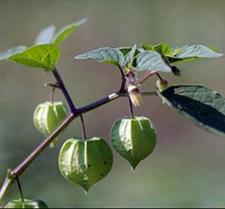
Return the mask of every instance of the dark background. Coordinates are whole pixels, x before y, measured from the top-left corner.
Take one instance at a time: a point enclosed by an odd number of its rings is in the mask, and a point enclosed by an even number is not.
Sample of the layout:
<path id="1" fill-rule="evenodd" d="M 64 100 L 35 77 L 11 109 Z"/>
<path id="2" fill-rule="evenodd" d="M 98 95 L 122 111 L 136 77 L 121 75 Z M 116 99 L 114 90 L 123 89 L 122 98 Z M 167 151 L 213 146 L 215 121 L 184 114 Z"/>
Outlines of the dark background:
<path id="1" fill-rule="evenodd" d="M 16 45 L 23 45 L 32 46 L 38 31 L 52 23 L 58 28 L 87 16 L 88 22 L 80 27 L 61 44 L 62 55 L 57 66 L 77 107 L 85 105 L 117 90 L 120 84 L 120 75 L 117 68 L 111 65 L 98 63 L 94 61 L 80 61 L 73 59 L 76 55 L 102 47 L 117 47 L 138 45 L 142 43 L 151 44 L 157 44 L 162 41 L 172 46 L 178 46 L 200 44 L 217 47 L 221 53 L 225 52 L 224 36 L 225 32 L 225 1 L 219 0 L 139 0 L 53 0 L 0 0 L 0 52 Z M 148 116 L 155 124 L 158 134 L 158 142 L 153 154 L 139 164 L 133 173 L 128 163 L 114 151 L 114 165 L 109 175 L 104 179 L 91 187 L 87 197 L 81 187 L 68 182 L 63 178 L 58 169 L 58 152 L 63 142 L 70 136 L 81 136 L 79 120 L 74 121 L 63 134 L 58 146 L 54 149 L 47 149 L 27 170 L 20 178 L 25 196 L 29 198 L 39 198 L 45 200 L 50 207 L 220 207 L 224 207 L 225 167 L 225 139 L 204 131 L 162 103 L 158 97 L 145 97 L 143 106 L 135 108 L 135 114 Z M 54 82 L 52 75 L 40 69 L 31 68 L 3 61 L 0 65 L 0 147 L 0 182 L 4 181 L 6 170 L 16 166 L 44 139 L 35 128 L 32 120 L 34 108 L 40 103 L 48 100 L 50 89 L 43 86 L 47 82 Z M 224 57 L 221 58 L 178 65 L 182 72 L 182 76 L 178 77 L 168 74 L 162 74 L 171 84 L 199 84 L 215 90 L 225 96 L 224 81 L 225 72 L 224 65 Z M 110 144 L 109 135 L 110 128 L 116 119 L 130 114 L 127 99 L 121 98 L 84 115 L 88 136 L 97 136 L 105 138 Z M 151 90 L 155 85 L 156 78 L 152 78 L 141 87 L 142 90 Z M 15 185 L 6 198 L 17 198 L 20 196 Z M 60 92 L 56 92 L 56 100 L 64 100 Z"/>

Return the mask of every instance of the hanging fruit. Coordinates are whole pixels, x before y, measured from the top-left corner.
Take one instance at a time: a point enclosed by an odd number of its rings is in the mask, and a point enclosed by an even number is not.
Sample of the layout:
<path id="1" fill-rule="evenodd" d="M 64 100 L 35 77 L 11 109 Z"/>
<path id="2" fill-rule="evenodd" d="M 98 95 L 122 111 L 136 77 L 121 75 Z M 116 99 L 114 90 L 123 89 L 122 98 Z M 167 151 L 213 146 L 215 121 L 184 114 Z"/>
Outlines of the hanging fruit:
<path id="1" fill-rule="evenodd" d="M 63 145 L 60 151 L 58 161 L 60 170 L 63 176 L 68 180 L 79 185 L 84 188 L 87 193 L 89 188 L 95 183 L 107 176 L 111 169 L 113 164 L 113 155 L 111 149 L 105 140 L 101 138 L 96 137 L 92 137 L 92 138 L 84 140 L 75 138 L 68 139 Z"/>
<path id="2" fill-rule="evenodd" d="M 110 136 L 113 146 L 118 153 L 127 160 L 128 160 L 133 169 L 135 169 L 139 162 L 145 158 L 152 153 L 155 147 L 157 138 L 156 130 L 151 120 L 143 116 L 141 117 L 125 117 L 116 121 L 112 126 Z"/>
<path id="3" fill-rule="evenodd" d="M 45 136 L 47 136 L 55 130 L 55 129 L 66 116 L 67 116 L 68 112 L 66 105 L 63 102 L 59 101 L 55 102 L 51 102 L 47 101 L 38 105 L 35 110 L 33 116 L 33 120 L 34 124 L 38 131 L 39 131 Z M 54 147 L 59 137 L 58 135 L 50 145 L 50 147 Z"/>
<path id="4" fill-rule="evenodd" d="M 6 208 L 49 208 L 45 202 L 41 200 L 37 199 L 32 200 L 26 199 L 22 199 L 20 198 L 15 200 L 11 200 L 3 207 Z"/>

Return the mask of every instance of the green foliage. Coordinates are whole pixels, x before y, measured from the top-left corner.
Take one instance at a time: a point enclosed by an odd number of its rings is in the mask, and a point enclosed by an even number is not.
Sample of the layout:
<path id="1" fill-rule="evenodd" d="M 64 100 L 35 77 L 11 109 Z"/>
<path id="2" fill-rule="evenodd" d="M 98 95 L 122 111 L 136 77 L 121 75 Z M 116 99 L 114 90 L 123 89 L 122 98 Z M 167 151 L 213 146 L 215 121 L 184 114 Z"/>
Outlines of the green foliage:
<path id="1" fill-rule="evenodd" d="M 37 36 L 35 40 L 35 45 L 48 44 L 50 44 L 54 36 L 54 35 L 56 28 L 54 25 L 51 25 L 47 26 L 48 27 L 42 29 Z"/>
<path id="2" fill-rule="evenodd" d="M 55 33 L 56 28 L 55 27 L 54 25 L 51 25 L 41 30 L 37 37 L 36 38 L 35 43 L 36 45 L 45 44 L 52 44 L 58 46 L 59 46 L 60 43 L 64 41 L 65 38 L 69 35 L 79 26 L 83 24 L 87 21 L 87 17 L 76 22 L 64 26 Z"/>
<path id="3" fill-rule="evenodd" d="M 79 26 L 85 23 L 88 20 L 85 18 L 83 19 L 82 19 L 74 23 L 69 24 L 63 27 L 57 32 L 54 35 L 51 41 L 51 43 L 58 46 L 66 37 L 70 34 Z"/>
<path id="4" fill-rule="evenodd" d="M 35 46 L 28 48 L 28 50 L 26 46 L 17 46 L 0 53 L 0 61 L 12 61 L 18 64 L 21 64 L 27 66 L 38 68 L 42 68 L 46 70 L 46 71 L 53 70 L 57 63 L 60 56 L 61 51 L 58 47 L 60 43 L 79 26 L 86 22 L 88 20 L 85 18 L 73 23 L 69 24 L 63 27 L 57 32 L 55 34 L 55 26 L 51 25 L 41 30 L 37 37 L 35 41 Z"/>
<path id="5" fill-rule="evenodd" d="M 205 87 L 198 85 L 176 85 L 171 87 L 160 93 L 159 91 L 158 93 L 167 104 L 186 117 L 201 127 L 213 133 L 225 136 L 225 98 L 218 93 Z"/>
<path id="6" fill-rule="evenodd" d="M 82 137 L 72 138 L 68 139 L 60 149 L 58 161 L 60 171 L 65 178 L 69 181 L 77 184 L 84 188 L 86 193 L 91 186 L 105 177 L 111 170 L 113 163 L 113 154 L 111 149 L 105 140 L 99 137 L 94 137 L 86 139 L 85 127 L 83 119 L 83 114 L 109 102 L 117 98 L 124 96 L 128 98 L 131 117 L 125 117 L 116 120 L 111 129 L 110 136 L 113 147 L 119 154 L 129 162 L 133 169 L 144 159 L 152 153 L 156 145 L 157 137 L 156 129 L 152 121 L 148 118 L 144 116 L 140 117 L 134 115 L 133 106 L 141 106 L 142 102 L 142 93 L 139 88 L 149 77 L 154 75 L 158 77 L 155 86 L 154 92 L 145 92 L 146 95 L 159 96 L 168 106 L 173 108 L 196 124 L 209 131 L 225 137 L 225 98 L 216 92 L 199 85 L 178 85 L 170 86 L 167 80 L 163 79 L 159 73 L 172 73 L 176 75 L 180 75 L 180 70 L 174 64 L 179 62 L 183 62 L 216 58 L 223 56 L 223 54 L 219 53 L 212 47 L 208 47 L 201 45 L 197 45 L 178 47 L 174 48 L 163 42 L 156 45 L 141 44 L 140 49 L 135 45 L 132 47 L 120 47 L 116 48 L 104 47 L 87 52 L 76 56 L 75 59 L 81 60 L 92 59 L 98 62 L 109 63 L 118 67 L 121 75 L 121 86 L 119 90 L 92 103 L 79 108 L 76 108 L 72 100 L 56 67 L 58 61 L 61 53 L 59 46 L 78 26 L 86 22 L 86 19 L 64 26 L 56 32 L 55 26 L 51 25 L 41 30 L 35 41 L 35 45 L 28 48 L 25 46 L 17 46 L 0 53 L 0 61 L 12 61 L 19 64 L 36 68 L 41 68 L 52 73 L 56 80 L 56 83 L 47 85 L 52 88 L 51 93 L 51 101 L 38 105 L 34 112 L 33 119 L 35 126 L 46 138 L 23 162 L 14 169 L 8 171 L 5 181 L 0 192 L 0 206 L 5 195 L 15 180 L 17 181 L 19 190 L 21 194 L 21 199 L 11 201 L 5 206 L 10 207 L 39 207 L 39 202 L 44 207 L 48 207 L 40 201 L 22 199 L 22 192 L 19 181 L 19 177 L 25 170 L 45 149 L 49 145 L 54 145 L 55 141 L 59 135 L 75 118 L 80 117 L 81 121 Z M 64 103 L 54 101 L 54 93 L 56 89 L 61 90 L 71 110 L 69 112 Z M 146 74 L 138 75 L 142 71 L 146 71 Z"/>
<path id="7" fill-rule="evenodd" d="M 133 49 L 129 49 L 128 54 L 127 52 L 124 56 L 123 65 L 129 68 L 130 66 L 131 68 L 132 64 L 135 54 L 136 50 L 136 45 L 135 45 L 131 48 Z"/>
<path id="8" fill-rule="evenodd" d="M 93 59 L 99 62 L 106 62 L 122 67 L 124 66 L 132 68 L 136 71 L 140 71 L 147 70 L 157 72 L 165 72 L 169 73 L 173 72 L 172 66 L 169 65 L 173 63 L 192 61 L 204 59 L 209 58 L 218 58 L 224 55 L 215 51 L 217 50 L 205 46 L 199 45 L 188 46 L 188 45 L 178 48 L 173 49 L 172 47 L 162 42 L 160 44 L 154 45 L 141 44 L 141 49 L 137 49 L 135 44 L 132 48 L 130 47 L 113 48 L 105 47 L 85 53 L 76 56 L 75 58 L 84 60 L 85 59 Z"/>
<path id="9" fill-rule="evenodd" d="M 16 63 L 32 67 L 40 68 L 44 68 L 46 70 L 53 70 L 59 58 L 60 54 L 60 50 L 56 46 L 49 44 L 42 44 L 44 45 L 40 45 L 34 46 L 20 53 L 12 55 L 13 56 L 8 57 L 8 61 L 9 60 L 16 62 Z"/>
<path id="10" fill-rule="evenodd" d="M 195 45 L 191 46 L 187 46 L 180 49 L 182 50 L 176 50 L 176 54 L 173 53 L 174 56 L 168 56 L 170 63 L 174 63 L 192 61 L 206 59 L 213 58 L 217 58 L 223 56 L 223 54 L 215 52 L 215 50 L 213 50 L 205 46 L 199 45 Z"/>
<path id="11" fill-rule="evenodd" d="M 20 54 L 21 53 L 27 49 L 27 47 L 22 45 L 18 46 L 16 46 L 9 49 L 5 51 L 1 52 L 0 53 L 0 61 L 8 60 L 8 59 L 14 55 Z"/>
<path id="12" fill-rule="evenodd" d="M 141 44 L 141 47 L 145 50 L 154 51 L 160 54 L 166 60 L 170 62 L 168 63 L 181 62 L 192 61 L 207 58 L 215 58 L 220 57 L 224 54 L 218 53 L 217 54 L 217 50 L 215 48 L 203 46 L 204 45 L 194 45 L 190 46 L 186 45 L 182 47 L 179 47 L 174 49 L 170 46 L 165 43 L 162 42 L 156 45 L 151 45 Z"/>
<path id="13" fill-rule="evenodd" d="M 99 62 L 105 62 L 113 64 L 118 66 L 122 66 L 123 64 L 123 60 L 124 58 L 122 52 L 118 49 L 108 47 L 105 47 L 95 50 L 82 54 L 79 55 L 74 58 L 77 59 L 82 59 L 80 60 L 89 59 L 93 59 Z"/>
<path id="14" fill-rule="evenodd" d="M 162 42 L 156 45 L 151 45 L 141 44 L 141 47 L 145 50 L 155 51 L 156 52 L 163 56 L 169 55 L 172 51 L 172 48 L 170 46 L 165 43 Z"/>
<path id="15" fill-rule="evenodd" d="M 160 54 L 154 51 L 145 50 L 147 51 L 140 52 L 135 58 L 132 64 L 135 70 L 140 71 L 146 70 L 146 69 L 150 71 L 165 72 L 171 72 L 171 68 L 166 64 L 160 55 Z"/>

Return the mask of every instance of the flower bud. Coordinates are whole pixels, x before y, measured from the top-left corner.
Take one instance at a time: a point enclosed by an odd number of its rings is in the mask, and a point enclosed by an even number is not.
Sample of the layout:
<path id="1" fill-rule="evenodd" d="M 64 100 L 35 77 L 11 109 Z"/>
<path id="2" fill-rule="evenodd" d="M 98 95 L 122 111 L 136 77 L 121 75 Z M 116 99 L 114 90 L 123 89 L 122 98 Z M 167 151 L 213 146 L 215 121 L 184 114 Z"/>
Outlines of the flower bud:
<path id="1" fill-rule="evenodd" d="M 140 106 L 142 103 L 142 96 L 138 88 L 134 83 L 130 82 L 128 83 L 127 84 L 127 90 L 132 103 L 136 106 Z"/>
<path id="2" fill-rule="evenodd" d="M 168 84 L 167 80 L 161 79 L 163 80 L 157 80 L 156 82 L 156 86 L 160 92 L 164 91 L 168 86 Z"/>

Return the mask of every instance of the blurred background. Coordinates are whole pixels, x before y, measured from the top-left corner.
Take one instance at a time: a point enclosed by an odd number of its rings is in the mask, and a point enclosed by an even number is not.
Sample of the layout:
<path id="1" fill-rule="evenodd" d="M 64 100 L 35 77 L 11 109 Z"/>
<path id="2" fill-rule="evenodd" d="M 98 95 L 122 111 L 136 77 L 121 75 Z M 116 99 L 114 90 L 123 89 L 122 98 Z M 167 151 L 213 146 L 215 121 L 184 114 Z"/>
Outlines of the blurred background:
<path id="1" fill-rule="evenodd" d="M 120 85 L 120 75 L 117 68 L 109 64 L 98 63 L 92 60 L 82 61 L 73 59 L 76 55 L 105 46 L 112 47 L 132 46 L 136 44 L 157 44 L 162 41 L 174 47 L 186 45 L 201 44 L 216 47 L 221 53 L 225 53 L 224 35 L 225 31 L 225 1 L 221 0 L 124 0 L 41 0 L 37 1 L 23 0 L 0 0 L 0 52 L 16 45 L 23 45 L 32 46 L 39 31 L 50 24 L 54 24 L 58 29 L 65 25 L 86 17 L 89 21 L 81 26 L 60 45 L 62 54 L 57 65 L 59 71 L 77 107 L 88 104 L 117 90 Z M 49 148 L 42 153 L 20 178 L 24 194 L 28 198 L 41 198 L 51 207 L 161 207 L 225 207 L 225 201 L 225 139 L 204 131 L 162 103 L 158 97 L 144 97 L 144 104 L 134 110 L 136 115 L 143 115 L 150 118 L 156 126 L 158 134 L 158 140 L 156 148 L 150 156 L 141 162 L 133 173 L 127 161 L 122 158 L 114 151 L 114 166 L 107 177 L 91 187 L 87 196 L 81 187 L 66 181 L 59 172 L 58 165 L 58 151 L 65 140 L 73 136 L 81 136 L 79 120 L 75 120 L 62 135 L 59 144 L 53 149 Z M 1 62 L 0 67 L 0 181 L 2 185 L 8 168 L 15 168 L 43 139 L 42 135 L 36 130 L 33 124 L 33 111 L 39 103 L 49 100 L 50 88 L 43 86 L 47 82 L 54 82 L 54 78 L 50 73 L 46 73 L 42 70 L 23 66 L 8 62 Z M 199 84 L 205 86 L 225 95 L 224 81 L 225 73 L 224 64 L 225 58 L 222 58 L 177 65 L 182 71 L 182 76 L 178 77 L 168 74 L 160 74 L 172 84 Z M 105 138 L 111 146 L 109 136 L 110 128 L 116 119 L 130 114 L 127 99 L 122 98 L 114 101 L 84 115 L 88 137 L 97 136 Z M 155 85 L 156 78 L 151 78 L 141 86 L 141 91 L 152 90 Z M 6 198 L 18 198 L 19 194 L 15 184 Z M 55 100 L 65 100 L 60 92 L 56 92 Z"/>

